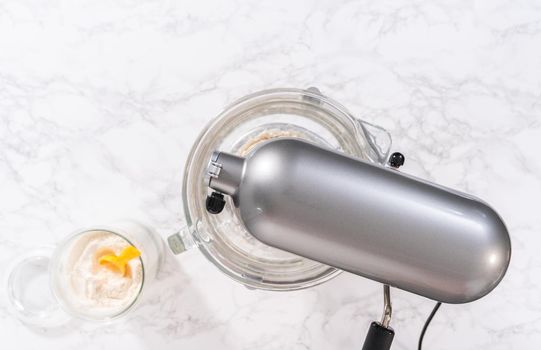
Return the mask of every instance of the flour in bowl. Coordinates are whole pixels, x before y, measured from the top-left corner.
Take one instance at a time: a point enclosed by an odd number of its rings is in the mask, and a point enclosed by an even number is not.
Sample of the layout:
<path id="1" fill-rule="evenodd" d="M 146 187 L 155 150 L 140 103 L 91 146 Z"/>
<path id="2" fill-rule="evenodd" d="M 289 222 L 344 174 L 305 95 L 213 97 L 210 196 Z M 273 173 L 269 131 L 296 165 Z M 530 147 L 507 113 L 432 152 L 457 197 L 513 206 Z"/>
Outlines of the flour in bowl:
<path id="1" fill-rule="evenodd" d="M 95 312 L 105 314 L 116 315 L 130 306 L 137 297 L 141 289 L 143 281 L 143 268 L 140 257 L 131 260 L 127 263 L 125 275 L 99 263 L 99 259 L 103 256 L 112 254 L 120 255 L 123 249 L 130 246 L 129 242 L 120 236 L 106 231 L 89 231 L 78 237 L 70 246 L 66 252 L 63 271 L 67 289 L 66 293 L 69 297 L 70 302 L 73 306 Z"/>

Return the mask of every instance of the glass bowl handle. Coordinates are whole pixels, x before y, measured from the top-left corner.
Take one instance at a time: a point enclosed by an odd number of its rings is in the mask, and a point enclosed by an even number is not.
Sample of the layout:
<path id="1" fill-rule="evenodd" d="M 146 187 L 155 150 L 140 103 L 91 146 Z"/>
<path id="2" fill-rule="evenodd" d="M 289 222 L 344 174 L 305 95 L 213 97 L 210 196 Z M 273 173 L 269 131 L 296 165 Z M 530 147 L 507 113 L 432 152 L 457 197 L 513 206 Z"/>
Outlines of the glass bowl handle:
<path id="1" fill-rule="evenodd" d="M 374 161 L 382 165 L 386 165 L 392 143 L 392 139 L 390 134 L 386 129 L 363 120 L 355 118 L 358 127 L 357 131 L 358 141 L 362 145 L 368 142 L 369 157 Z"/>

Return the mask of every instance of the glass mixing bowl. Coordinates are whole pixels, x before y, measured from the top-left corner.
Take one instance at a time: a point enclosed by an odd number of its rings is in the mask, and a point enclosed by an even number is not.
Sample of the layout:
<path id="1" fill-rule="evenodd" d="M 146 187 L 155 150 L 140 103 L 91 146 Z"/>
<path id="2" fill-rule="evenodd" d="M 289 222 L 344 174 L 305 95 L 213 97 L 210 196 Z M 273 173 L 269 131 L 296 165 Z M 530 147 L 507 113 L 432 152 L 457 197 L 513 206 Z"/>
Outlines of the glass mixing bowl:
<path id="1" fill-rule="evenodd" d="M 210 191 L 204 181 L 207 168 L 213 152 L 217 150 L 245 156 L 256 145 L 267 140 L 281 137 L 305 139 L 373 163 L 385 163 L 391 143 L 390 135 L 383 129 L 353 117 L 343 106 L 324 96 L 315 88 L 303 89 L 273 89 L 254 93 L 235 102 L 207 125 L 193 146 L 186 163 L 182 190 L 186 227 L 168 238 L 169 245 L 173 252 L 178 254 L 192 247 L 198 247 L 203 254 L 224 273 L 248 287 L 269 290 L 294 290 L 310 287 L 335 277 L 340 271 L 331 267 L 263 244 L 253 237 L 246 229 L 239 218 L 238 210 L 229 198 L 223 211 L 218 216 L 207 213 L 205 202 Z"/>

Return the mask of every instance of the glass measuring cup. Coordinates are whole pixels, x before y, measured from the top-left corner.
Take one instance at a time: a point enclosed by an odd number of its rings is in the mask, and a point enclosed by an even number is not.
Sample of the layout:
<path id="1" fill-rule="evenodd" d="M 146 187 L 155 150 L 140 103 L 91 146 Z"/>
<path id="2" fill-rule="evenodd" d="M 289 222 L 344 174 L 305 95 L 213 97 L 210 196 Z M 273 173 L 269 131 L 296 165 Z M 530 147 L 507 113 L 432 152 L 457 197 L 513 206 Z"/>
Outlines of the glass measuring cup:
<path id="1" fill-rule="evenodd" d="M 141 224 L 131 221 L 121 221 L 105 226 L 99 226 L 78 230 L 67 237 L 57 247 L 42 248 L 31 252 L 19 258 L 10 268 L 7 279 L 7 290 L 10 307 L 17 317 L 27 324 L 40 327 L 52 327 L 61 325 L 74 318 L 92 321 L 111 321 L 121 318 L 136 307 L 156 276 L 163 258 L 163 243 L 156 233 Z M 98 308 L 83 302 L 74 290 L 75 286 L 88 291 L 88 285 L 74 286 L 73 271 L 70 267 L 73 262 L 68 261 L 74 257 L 74 250 L 92 237 L 103 237 L 111 239 L 122 247 L 132 245 L 136 247 L 141 253 L 135 263 L 131 263 L 134 268 L 133 274 L 138 276 L 136 283 L 130 287 L 130 294 L 116 307 L 106 307 Z M 92 283 L 96 282 L 79 278 L 75 281 Z M 135 277 L 129 276 L 134 281 Z"/>

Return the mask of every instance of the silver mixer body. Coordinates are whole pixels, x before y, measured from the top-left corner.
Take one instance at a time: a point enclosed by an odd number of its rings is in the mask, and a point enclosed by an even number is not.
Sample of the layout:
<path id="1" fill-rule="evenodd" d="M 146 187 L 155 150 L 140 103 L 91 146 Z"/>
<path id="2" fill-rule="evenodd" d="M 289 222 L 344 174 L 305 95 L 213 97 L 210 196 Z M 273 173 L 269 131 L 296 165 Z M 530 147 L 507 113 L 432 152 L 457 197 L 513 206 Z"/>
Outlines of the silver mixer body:
<path id="1" fill-rule="evenodd" d="M 264 243 L 328 265 L 445 303 L 465 303 L 481 298 L 495 288 L 505 274 L 510 260 L 511 246 L 508 232 L 501 218 L 489 205 L 474 197 L 404 174 L 392 169 L 368 163 L 310 143 L 293 139 L 278 139 L 264 143 L 244 158 L 225 153 L 215 153 L 209 167 L 208 185 L 213 189 L 231 197 L 247 230 L 255 237 Z"/>

